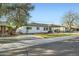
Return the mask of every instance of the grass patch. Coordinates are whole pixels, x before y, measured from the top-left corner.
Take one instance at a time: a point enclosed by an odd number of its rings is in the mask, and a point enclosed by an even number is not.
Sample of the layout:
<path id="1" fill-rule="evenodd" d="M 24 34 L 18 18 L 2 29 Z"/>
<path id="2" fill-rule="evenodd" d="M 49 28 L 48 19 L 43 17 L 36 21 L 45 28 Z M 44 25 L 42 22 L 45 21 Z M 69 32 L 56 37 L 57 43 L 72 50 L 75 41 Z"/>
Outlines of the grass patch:
<path id="1" fill-rule="evenodd" d="M 35 34 L 36 36 L 40 36 L 44 38 L 52 38 L 57 37 L 68 36 L 78 36 L 74 34 L 70 34 L 62 33 L 57 33 L 55 34 Z"/>

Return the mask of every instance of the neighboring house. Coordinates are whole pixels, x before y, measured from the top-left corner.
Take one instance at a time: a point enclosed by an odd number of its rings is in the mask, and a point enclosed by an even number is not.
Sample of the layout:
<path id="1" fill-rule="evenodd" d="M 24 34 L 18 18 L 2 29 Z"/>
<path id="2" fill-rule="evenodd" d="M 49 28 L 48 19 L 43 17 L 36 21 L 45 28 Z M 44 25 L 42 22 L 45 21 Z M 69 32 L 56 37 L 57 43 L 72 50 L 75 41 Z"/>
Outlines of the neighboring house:
<path id="1" fill-rule="evenodd" d="M 63 26 L 56 25 L 52 24 L 46 24 L 36 23 L 32 23 L 30 24 L 26 25 L 28 26 L 23 26 L 17 29 L 16 32 L 19 33 L 48 33 L 49 31 L 54 32 L 57 30 L 62 31 L 60 32 L 64 32 L 65 31 L 65 27 Z"/>
<path id="2" fill-rule="evenodd" d="M 79 26 L 74 24 L 74 25 L 71 26 L 71 32 L 79 31 Z M 64 23 L 65 29 L 65 31 L 68 32 L 70 31 L 69 27 L 65 24 Z"/>
<path id="3" fill-rule="evenodd" d="M 0 21 L 0 36 L 5 36 L 10 34 L 11 30 L 10 31 L 11 27 L 7 25 L 7 22 L 4 22 Z"/>

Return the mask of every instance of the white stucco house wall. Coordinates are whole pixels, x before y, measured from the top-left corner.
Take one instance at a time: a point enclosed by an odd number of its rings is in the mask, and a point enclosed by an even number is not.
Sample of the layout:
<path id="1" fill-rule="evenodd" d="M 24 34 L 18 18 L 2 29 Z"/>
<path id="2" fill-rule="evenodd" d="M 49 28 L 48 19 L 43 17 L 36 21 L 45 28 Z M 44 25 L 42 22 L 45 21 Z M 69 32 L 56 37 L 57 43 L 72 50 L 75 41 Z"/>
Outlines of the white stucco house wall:
<path id="1" fill-rule="evenodd" d="M 56 31 L 54 30 L 59 30 L 61 32 L 65 32 L 65 28 L 66 29 L 64 26 L 58 25 L 53 25 L 55 24 L 51 25 L 51 28 L 54 33 Z"/>
<path id="2" fill-rule="evenodd" d="M 26 33 L 24 34 L 29 33 L 48 33 L 48 32 L 50 29 L 48 28 L 51 27 L 51 30 L 53 32 L 55 31 L 53 30 L 59 29 L 60 31 L 64 31 L 66 29 L 62 26 L 55 25 L 51 24 L 50 27 L 49 24 L 44 24 L 36 23 L 33 23 L 29 24 L 26 26 L 19 27 L 16 31 L 18 33 Z"/>
<path id="3" fill-rule="evenodd" d="M 65 27 L 61 26 L 57 27 L 53 27 L 54 32 L 55 30 L 59 30 L 61 32 L 65 32 Z"/>

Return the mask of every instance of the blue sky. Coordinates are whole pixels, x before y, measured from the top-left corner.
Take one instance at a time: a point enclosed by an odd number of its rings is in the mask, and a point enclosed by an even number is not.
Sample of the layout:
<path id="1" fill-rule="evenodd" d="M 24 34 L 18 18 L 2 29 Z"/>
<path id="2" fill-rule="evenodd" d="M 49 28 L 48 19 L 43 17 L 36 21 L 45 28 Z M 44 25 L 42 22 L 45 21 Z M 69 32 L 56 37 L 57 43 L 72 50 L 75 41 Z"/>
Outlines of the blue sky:
<path id="1" fill-rule="evenodd" d="M 32 18 L 30 20 L 31 22 L 44 23 L 48 23 L 57 24 L 61 24 L 62 22 L 62 18 L 64 14 L 71 10 L 74 10 L 75 12 L 79 12 L 79 4 L 74 3 L 76 4 L 73 4 L 69 3 L 71 4 L 65 3 L 61 4 L 60 2 L 60 4 L 52 3 L 34 3 L 33 6 L 34 4 L 35 8 L 31 13 Z"/>

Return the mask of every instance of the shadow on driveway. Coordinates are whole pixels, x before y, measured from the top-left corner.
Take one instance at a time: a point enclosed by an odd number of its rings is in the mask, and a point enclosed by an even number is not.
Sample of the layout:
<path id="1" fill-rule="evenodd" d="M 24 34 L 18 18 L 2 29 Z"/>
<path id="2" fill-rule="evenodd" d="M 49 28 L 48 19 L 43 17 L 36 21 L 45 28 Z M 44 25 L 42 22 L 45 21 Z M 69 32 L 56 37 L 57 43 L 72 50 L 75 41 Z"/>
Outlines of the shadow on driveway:
<path id="1" fill-rule="evenodd" d="M 54 42 L 52 43 L 44 44 L 31 47 L 29 51 L 29 56 L 79 56 L 79 42 Z"/>

